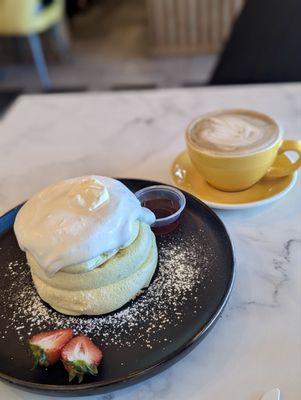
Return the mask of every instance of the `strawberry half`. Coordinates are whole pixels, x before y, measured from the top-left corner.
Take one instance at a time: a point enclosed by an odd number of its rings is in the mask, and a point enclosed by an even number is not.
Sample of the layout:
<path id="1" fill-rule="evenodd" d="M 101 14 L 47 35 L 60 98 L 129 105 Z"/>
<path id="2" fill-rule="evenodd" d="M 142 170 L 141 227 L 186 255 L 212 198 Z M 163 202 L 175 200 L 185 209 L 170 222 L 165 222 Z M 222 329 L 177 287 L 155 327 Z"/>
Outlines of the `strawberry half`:
<path id="1" fill-rule="evenodd" d="M 42 332 L 33 336 L 29 340 L 29 345 L 34 357 L 34 366 L 40 365 L 46 367 L 52 365 L 57 362 L 60 358 L 62 348 L 67 344 L 73 336 L 73 332 L 72 329 L 59 329 L 55 330 Z"/>
<path id="2" fill-rule="evenodd" d="M 61 359 L 63 363 L 65 368 L 69 374 L 69 382 L 73 380 L 77 376 L 79 383 L 81 383 L 85 374 L 90 374 L 94 376 L 98 373 L 97 367 L 102 359 L 102 352 L 87 336 L 81 335 L 75 337 L 63 347 L 61 354 Z"/>

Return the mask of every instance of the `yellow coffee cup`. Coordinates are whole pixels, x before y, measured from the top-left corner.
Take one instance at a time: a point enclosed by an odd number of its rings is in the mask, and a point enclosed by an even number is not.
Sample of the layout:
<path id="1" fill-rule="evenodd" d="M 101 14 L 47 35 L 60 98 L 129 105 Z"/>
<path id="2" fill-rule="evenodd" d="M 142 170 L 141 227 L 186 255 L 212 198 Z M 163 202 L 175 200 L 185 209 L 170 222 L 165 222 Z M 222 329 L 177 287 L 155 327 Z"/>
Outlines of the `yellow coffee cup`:
<path id="1" fill-rule="evenodd" d="M 221 110 L 206 114 L 190 123 L 186 131 L 186 142 L 189 156 L 194 166 L 204 179 L 215 188 L 225 191 L 240 191 L 249 188 L 257 182 L 264 176 L 271 178 L 279 178 L 291 174 L 301 166 L 301 141 L 293 140 L 283 140 L 283 131 L 279 124 L 273 119 L 267 115 L 253 110 L 233 109 L 228 110 Z M 272 138 L 267 142 L 266 146 L 262 146 L 258 149 L 251 149 L 247 152 L 233 154 L 233 153 L 209 151 L 200 144 L 196 143 L 193 139 L 192 134 L 205 119 L 214 118 L 219 115 L 246 116 L 261 119 L 273 125 L 274 133 Z M 273 166 L 277 157 L 287 151 L 292 151 L 298 153 L 298 159 L 293 163 L 286 167 Z M 232 127 L 227 126 L 227 130 Z"/>

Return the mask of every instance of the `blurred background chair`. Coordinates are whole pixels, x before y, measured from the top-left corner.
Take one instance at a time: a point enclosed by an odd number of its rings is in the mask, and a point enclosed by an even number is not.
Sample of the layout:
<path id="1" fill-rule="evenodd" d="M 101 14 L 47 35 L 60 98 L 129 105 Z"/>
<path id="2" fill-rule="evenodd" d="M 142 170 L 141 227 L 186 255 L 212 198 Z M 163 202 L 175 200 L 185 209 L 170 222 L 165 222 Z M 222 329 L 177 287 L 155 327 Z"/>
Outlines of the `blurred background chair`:
<path id="1" fill-rule="evenodd" d="M 34 93 L 42 91 L 36 72 L 33 67 L 30 49 L 23 37 L 28 37 L 39 71 L 45 92 L 74 90 L 121 90 L 164 87 L 196 87 L 211 84 L 224 84 L 301 81 L 301 32 L 299 28 L 301 13 L 301 0 L 191 0 L 64 0 L 0 0 L 0 91 L 11 94 L 13 90 Z M 57 55 L 68 56 L 69 39 L 72 46 L 72 63 L 58 62 Z M 49 78 L 39 39 L 41 37 L 53 85 L 49 91 Z M 63 34 L 59 35 L 60 27 Z"/>
<path id="2" fill-rule="evenodd" d="M 300 26 L 301 16 L 301 0 L 248 0 L 245 5 L 233 28 L 232 32 L 226 44 L 210 80 L 209 85 L 260 83 L 301 81 L 301 30 Z"/>
<path id="3" fill-rule="evenodd" d="M 67 50 L 67 44 L 63 36 L 60 31 L 64 13 L 64 0 L 0 0 L 0 35 L 11 36 L 24 37 L 28 39 L 33 58 L 35 63 L 40 80 L 43 88 L 47 90 L 51 86 L 47 67 L 39 34 L 51 28 L 59 50 L 63 53 Z"/>

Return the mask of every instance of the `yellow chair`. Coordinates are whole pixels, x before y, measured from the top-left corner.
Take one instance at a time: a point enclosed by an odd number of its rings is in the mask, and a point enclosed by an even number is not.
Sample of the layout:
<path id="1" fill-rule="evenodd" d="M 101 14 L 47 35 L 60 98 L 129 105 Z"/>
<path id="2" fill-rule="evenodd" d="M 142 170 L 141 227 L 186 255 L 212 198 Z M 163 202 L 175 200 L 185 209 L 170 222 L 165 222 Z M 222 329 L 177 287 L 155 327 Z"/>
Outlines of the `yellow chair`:
<path id="1" fill-rule="evenodd" d="M 31 50 L 42 85 L 46 89 L 50 87 L 50 81 L 40 39 L 39 34 L 51 28 L 58 44 L 66 50 L 66 44 L 60 36 L 59 29 L 59 23 L 63 20 L 64 14 L 64 0 L 54 0 L 50 1 L 36 0 L 0 0 L 0 35 L 19 36 L 27 36 Z"/>

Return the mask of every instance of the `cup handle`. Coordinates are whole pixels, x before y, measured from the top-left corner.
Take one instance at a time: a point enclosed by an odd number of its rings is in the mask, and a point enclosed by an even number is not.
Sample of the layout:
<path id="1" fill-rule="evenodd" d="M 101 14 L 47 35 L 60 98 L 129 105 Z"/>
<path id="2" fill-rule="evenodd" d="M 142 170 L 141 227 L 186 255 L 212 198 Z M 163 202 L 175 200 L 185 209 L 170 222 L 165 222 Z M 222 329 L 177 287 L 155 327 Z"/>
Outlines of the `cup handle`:
<path id="1" fill-rule="evenodd" d="M 301 141 L 297 140 L 286 140 L 284 141 L 283 141 L 278 151 L 277 157 L 278 157 L 282 154 L 288 151 L 292 151 L 297 153 L 299 157 L 298 158 L 295 162 L 290 165 L 286 167 L 274 166 L 272 166 L 265 176 L 265 177 L 272 178 L 284 177 L 291 174 L 298 169 L 301 165 Z"/>

